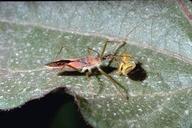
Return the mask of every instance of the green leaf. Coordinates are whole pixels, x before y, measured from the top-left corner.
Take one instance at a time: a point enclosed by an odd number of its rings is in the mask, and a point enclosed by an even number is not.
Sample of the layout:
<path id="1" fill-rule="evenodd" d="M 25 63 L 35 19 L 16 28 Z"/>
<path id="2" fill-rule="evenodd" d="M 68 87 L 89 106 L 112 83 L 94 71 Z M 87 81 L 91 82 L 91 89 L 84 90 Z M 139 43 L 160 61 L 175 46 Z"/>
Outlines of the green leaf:
<path id="1" fill-rule="evenodd" d="M 147 127 L 191 127 L 192 114 L 192 56 L 192 32 L 191 21 L 186 19 L 179 7 L 177 1 L 140 1 L 86 2 L 51 2 L 47 3 L 43 2 L 24 2 L 10 3 L 8 2 L 0 3 L 0 105 L 0 109 L 10 109 L 19 106 L 32 99 L 41 97 L 57 87 L 67 87 L 70 91 L 70 93 L 78 95 L 77 100 L 80 106 L 80 110 L 87 121 L 94 127 Z M 120 43 L 124 38 L 128 38 L 127 43 L 119 52 L 129 51 L 141 64 L 138 72 L 127 77 L 118 75 L 116 71 L 109 73 L 129 91 L 129 101 L 122 97 L 111 81 L 102 75 L 92 76 L 88 79 L 85 75 L 67 75 L 57 76 L 58 71 L 50 71 L 44 67 L 45 64 L 56 59 L 57 54 L 63 45 L 63 49 L 58 58 L 75 58 L 87 56 L 87 47 L 90 47 L 100 52 L 106 39 L 113 41 L 107 45 L 106 53 L 113 53 Z M 101 94 L 97 95 L 101 85 L 104 85 Z M 144 80 L 139 80 L 141 76 L 145 76 L 145 72 L 147 76 Z M 117 66 L 114 61 L 113 66 Z M 135 26 L 138 27 L 132 31 Z"/>

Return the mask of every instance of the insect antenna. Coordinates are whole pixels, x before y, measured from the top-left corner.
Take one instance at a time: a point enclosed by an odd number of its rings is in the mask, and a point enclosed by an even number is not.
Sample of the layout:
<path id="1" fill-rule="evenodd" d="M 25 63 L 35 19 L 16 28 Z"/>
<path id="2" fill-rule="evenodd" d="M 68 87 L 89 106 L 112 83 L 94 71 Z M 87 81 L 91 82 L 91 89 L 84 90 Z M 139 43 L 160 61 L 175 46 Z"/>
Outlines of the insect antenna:
<path id="1" fill-rule="evenodd" d="M 111 55 L 113 56 L 111 60 L 109 61 L 108 65 L 109 67 L 115 58 L 116 58 L 119 51 L 126 43 L 127 42 L 122 41 L 124 42 L 120 45 L 119 46 L 115 51 L 114 54 Z"/>
<path id="2" fill-rule="evenodd" d="M 96 54 L 100 57 L 101 61 L 104 57 L 104 53 L 107 45 L 107 43 L 110 41 L 106 40 L 102 50 L 101 53 L 101 54 L 95 50 L 91 48 L 88 47 L 88 53 L 90 54 L 89 50 L 90 52 L 90 50 L 96 52 L 94 53 L 98 53 Z"/>
<path id="3" fill-rule="evenodd" d="M 117 55 L 119 51 L 126 43 L 126 40 L 128 39 L 125 39 L 122 43 L 122 44 L 119 45 L 115 51 L 113 55 L 114 57 L 117 56 Z M 139 23 L 139 24 L 132 28 L 131 31 L 130 30 L 126 36 L 126 38 L 132 33 L 135 29 L 141 25 L 141 23 Z M 109 66 L 110 66 L 114 59 L 113 57 L 109 62 L 108 65 Z"/>

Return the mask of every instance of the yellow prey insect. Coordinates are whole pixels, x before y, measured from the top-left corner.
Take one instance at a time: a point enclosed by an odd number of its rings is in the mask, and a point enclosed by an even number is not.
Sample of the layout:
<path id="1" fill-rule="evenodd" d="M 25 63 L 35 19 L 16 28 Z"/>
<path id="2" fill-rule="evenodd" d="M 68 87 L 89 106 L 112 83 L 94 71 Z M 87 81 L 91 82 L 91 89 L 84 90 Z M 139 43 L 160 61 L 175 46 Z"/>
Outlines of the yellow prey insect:
<path id="1" fill-rule="evenodd" d="M 118 67 L 118 71 L 117 71 L 119 75 L 122 75 L 127 76 L 127 74 L 133 70 L 136 66 L 136 65 L 132 56 L 128 53 L 122 53 L 118 56 L 120 57 L 120 62 Z"/>

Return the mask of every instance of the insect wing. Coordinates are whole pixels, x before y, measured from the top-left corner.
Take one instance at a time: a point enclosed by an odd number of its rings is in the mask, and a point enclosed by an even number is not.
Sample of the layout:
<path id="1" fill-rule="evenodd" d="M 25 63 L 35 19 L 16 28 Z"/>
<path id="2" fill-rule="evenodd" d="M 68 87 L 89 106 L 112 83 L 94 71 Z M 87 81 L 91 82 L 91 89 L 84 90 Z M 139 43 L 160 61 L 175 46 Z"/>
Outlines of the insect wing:
<path id="1" fill-rule="evenodd" d="M 71 60 L 58 60 L 56 61 L 55 61 L 45 64 L 46 67 L 52 69 L 59 69 L 65 67 L 63 66 L 67 66 L 65 65 L 71 62 Z"/>

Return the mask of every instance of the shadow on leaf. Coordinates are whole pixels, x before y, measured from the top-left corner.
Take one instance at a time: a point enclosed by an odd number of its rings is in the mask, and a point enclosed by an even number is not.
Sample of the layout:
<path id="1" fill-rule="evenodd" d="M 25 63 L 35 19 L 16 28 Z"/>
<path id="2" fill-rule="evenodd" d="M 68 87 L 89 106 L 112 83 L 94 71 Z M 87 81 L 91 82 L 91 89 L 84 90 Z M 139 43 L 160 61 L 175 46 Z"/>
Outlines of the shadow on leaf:
<path id="1" fill-rule="evenodd" d="M 83 116 L 82 116 L 77 103 L 72 95 L 69 94 L 67 88 L 66 88 L 61 87 L 54 90 L 47 94 L 43 97 L 39 99 L 36 99 L 29 101 L 23 105 L 17 108 L 9 110 L 9 111 L 0 110 L 0 119 L 1 127 L 11 128 L 15 127 L 24 128 L 28 127 L 37 128 L 81 128 L 79 127 L 88 128 L 92 128 L 92 126 L 88 124 L 88 122 L 84 120 Z M 85 100 L 84 103 L 86 103 Z"/>
<path id="2" fill-rule="evenodd" d="M 135 81 L 142 81 L 146 79 L 147 77 L 147 72 L 143 69 L 141 65 L 143 64 L 141 63 L 140 62 L 136 64 L 136 68 L 127 75 L 129 78 Z M 83 76 L 87 75 L 85 73 L 81 73 L 77 71 L 66 71 L 58 73 L 58 76 Z M 106 66 L 102 66 L 101 69 L 108 74 L 109 74 L 115 71 L 116 70 L 118 69 L 116 67 Z M 92 70 L 92 74 L 89 75 L 91 76 L 95 76 L 102 75 L 96 68 Z"/>
<path id="3" fill-rule="evenodd" d="M 146 79 L 147 77 L 147 73 L 142 67 L 142 63 L 138 62 L 136 65 L 135 69 L 133 70 L 129 73 L 128 72 L 128 77 L 133 80 L 136 81 L 142 81 Z"/>
<path id="4" fill-rule="evenodd" d="M 84 76 L 85 74 L 86 73 L 81 73 L 77 71 L 66 71 L 58 73 L 58 76 Z M 102 66 L 101 69 L 108 74 L 109 74 L 118 68 L 106 66 Z M 96 68 L 92 70 L 92 74 L 89 76 L 101 75 L 101 74 Z"/>

